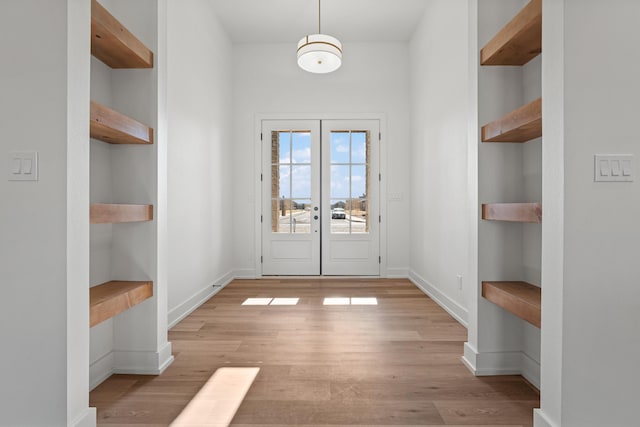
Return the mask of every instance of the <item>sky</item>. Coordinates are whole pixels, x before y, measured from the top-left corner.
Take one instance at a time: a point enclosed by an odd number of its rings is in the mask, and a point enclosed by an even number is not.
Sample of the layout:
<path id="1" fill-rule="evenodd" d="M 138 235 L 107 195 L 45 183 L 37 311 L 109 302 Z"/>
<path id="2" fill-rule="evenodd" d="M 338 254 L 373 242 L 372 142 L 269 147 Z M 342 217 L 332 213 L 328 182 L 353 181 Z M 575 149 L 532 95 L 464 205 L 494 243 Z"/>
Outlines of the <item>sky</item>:
<path id="1" fill-rule="evenodd" d="M 330 147 L 331 169 L 330 173 L 331 191 L 332 204 L 339 199 L 356 198 L 364 194 L 366 190 L 366 132 L 331 132 Z M 296 133 L 280 132 L 279 157 L 280 165 L 275 167 L 280 169 L 280 197 L 291 198 L 303 201 L 311 198 L 311 133 L 294 132 Z"/>

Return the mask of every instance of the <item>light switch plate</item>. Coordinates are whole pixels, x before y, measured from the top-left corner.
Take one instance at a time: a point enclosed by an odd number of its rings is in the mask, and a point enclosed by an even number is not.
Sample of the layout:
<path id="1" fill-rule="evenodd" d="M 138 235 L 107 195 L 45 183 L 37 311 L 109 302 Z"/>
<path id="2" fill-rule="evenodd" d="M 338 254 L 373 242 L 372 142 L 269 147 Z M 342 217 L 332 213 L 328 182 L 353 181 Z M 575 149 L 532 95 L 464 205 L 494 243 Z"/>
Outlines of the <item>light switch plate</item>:
<path id="1" fill-rule="evenodd" d="M 14 151 L 8 153 L 8 181 L 38 181 L 38 152 L 34 151 Z"/>
<path id="2" fill-rule="evenodd" d="M 635 166 L 634 155 L 628 154 L 624 155 L 616 154 L 596 154 L 595 156 L 594 169 L 594 178 L 596 182 L 633 182 L 635 178 Z"/>

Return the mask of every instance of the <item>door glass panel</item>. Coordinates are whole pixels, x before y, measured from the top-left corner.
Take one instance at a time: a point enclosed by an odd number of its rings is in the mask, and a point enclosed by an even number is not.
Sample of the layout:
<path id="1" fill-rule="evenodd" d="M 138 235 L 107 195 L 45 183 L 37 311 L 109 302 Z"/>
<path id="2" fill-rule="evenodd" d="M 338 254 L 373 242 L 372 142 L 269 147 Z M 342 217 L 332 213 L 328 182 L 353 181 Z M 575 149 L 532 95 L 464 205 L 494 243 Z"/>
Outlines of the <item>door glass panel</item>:
<path id="1" fill-rule="evenodd" d="M 292 204 L 292 214 L 291 227 L 292 233 L 297 234 L 310 234 L 311 218 L 311 200 L 294 200 Z"/>
<path id="2" fill-rule="evenodd" d="M 307 132 L 292 132 L 292 163 L 303 164 L 311 164 L 311 134 Z"/>
<path id="3" fill-rule="evenodd" d="M 331 164 L 348 164 L 349 162 L 350 145 L 349 136 L 349 132 L 345 131 L 341 132 L 332 132 L 330 144 L 331 148 Z"/>
<path id="4" fill-rule="evenodd" d="M 368 212 L 370 175 L 369 170 L 370 140 L 368 131 L 337 131 L 331 133 L 331 190 L 330 194 L 331 200 L 331 233 L 369 233 L 369 216 Z M 337 206 L 343 202 L 345 206 Z"/>
<path id="5" fill-rule="evenodd" d="M 330 182 L 331 190 L 331 198 L 348 198 L 350 195 L 350 167 L 347 165 L 341 165 L 337 166 L 333 165 L 331 167 L 331 184 Z"/>
<path id="6" fill-rule="evenodd" d="M 367 167 L 363 165 L 353 165 L 351 168 L 351 197 L 354 198 L 366 197 L 367 171 Z"/>
<path id="7" fill-rule="evenodd" d="M 292 166 L 292 190 L 293 192 L 292 197 L 297 198 L 311 199 L 311 166 Z"/>
<path id="8" fill-rule="evenodd" d="M 291 145 L 291 132 L 275 132 L 273 133 L 280 136 L 276 138 L 275 142 L 278 146 L 272 147 L 272 153 L 279 153 L 279 157 L 274 161 L 272 160 L 273 163 L 290 163 Z"/>
<path id="9" fill-rule="evenodd" d="M 368 156 L 367 149 L 367 132 L 358 131 L 351 133 L 352 137 L 351 144 L 351 163 L 359 163 L 366 164 Z"/>
<path id="10" fill-rule="evenodd" d="M 311 131 L 297 131 L 285 130 L 272 132 L 271 161 L 271 228 L 273 233 L 310 233 L 311 166 Z"/>
<path id="11" fill-rule="evenodd" d="M 345 199 L 331 199 L 331 233 L 336 234 L 348 234 L 350 226 L 349 225 L 349 221 L 347 220 L 346 201 Z"/>
<path id="12" fill-rule="evenodd" d="M 277 198 L 291 198 L 291 168 L 288 164 L 287 166 L 279 166 L 278 194 L 273 195 Z"/>

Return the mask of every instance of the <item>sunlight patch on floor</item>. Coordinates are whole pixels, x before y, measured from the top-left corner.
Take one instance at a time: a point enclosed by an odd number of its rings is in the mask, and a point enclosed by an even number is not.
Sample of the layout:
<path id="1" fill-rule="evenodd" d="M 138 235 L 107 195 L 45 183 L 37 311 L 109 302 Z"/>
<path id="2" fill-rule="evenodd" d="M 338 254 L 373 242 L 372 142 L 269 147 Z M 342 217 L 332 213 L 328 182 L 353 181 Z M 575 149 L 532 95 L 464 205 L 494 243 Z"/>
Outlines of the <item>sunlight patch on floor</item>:
<path id="1" fill-rule="evenodd" d="M 244 305 L 269 305 L 272 300 L 272 298 L 248 298 L 241 304 Z"/>
<path id="2" fill-rule="evenodd" d="M 274 298 L 270 305 L 297 305 L 299 298 Z"/>
<path id="3" fill-rule="evenodd" d="M 173 427 L 192 427 L 196 426 L 207 427 L 228 427 L 261 368 L 219 368 L 189 403 L 171 425 Z"/>
<path id="4" fill-rule="evenodd" d="M 372 297 L 352 297 L 351 300 L 351 304 L 354 305 L 376 305 L 378 304 L 377 299 L 378 298 Z"/>
<path id="5" fill-rule="evenodd" d="M 373 297 L 351 297 L 353 298 L 345 297 L 328 297 L 324 298 L 323 305 L 378 305 L 377 298 Z"/>

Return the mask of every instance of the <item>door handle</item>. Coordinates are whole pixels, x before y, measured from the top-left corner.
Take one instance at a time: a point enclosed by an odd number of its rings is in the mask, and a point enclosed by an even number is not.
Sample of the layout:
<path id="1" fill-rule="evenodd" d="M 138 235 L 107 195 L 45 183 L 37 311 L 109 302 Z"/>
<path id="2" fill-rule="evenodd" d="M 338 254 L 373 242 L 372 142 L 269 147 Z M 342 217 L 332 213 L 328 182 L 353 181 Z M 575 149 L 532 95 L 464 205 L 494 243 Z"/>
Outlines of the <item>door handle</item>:
<path id="1" fill-rule="evenodd" d="M 314 220 L 318 220 L 319 216 L 318 218 L 318 215 L 315 215 L 314 218 Z"/>

